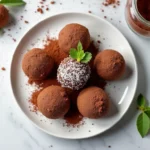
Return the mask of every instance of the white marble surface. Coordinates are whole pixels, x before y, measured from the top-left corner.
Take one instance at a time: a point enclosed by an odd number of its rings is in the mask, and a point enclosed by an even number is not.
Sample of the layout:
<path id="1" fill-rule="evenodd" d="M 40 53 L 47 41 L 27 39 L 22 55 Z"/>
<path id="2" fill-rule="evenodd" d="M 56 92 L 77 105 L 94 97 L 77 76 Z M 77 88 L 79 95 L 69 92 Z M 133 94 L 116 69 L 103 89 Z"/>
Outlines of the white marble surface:
<path id="1" fill-rule="evenodd" d="M 85 0 L 56 0 L 56 4 L 52 5 L 50 4 L 50 0 L 46 0 L 49 5 L 50 10 L 43 13 L 45 14 L 34 13 L 39 5 L 39 0 L 26 0 L 27 4 L 26 7 L 10 8 L 10 12 L 12 17 L 13 22 L 9 26 L 4 29 L 6 32 L 5 34 L 0 36 L 0 68 L 5 66 L 6 71 L 0 70 L 0 150 L 50 150 L 48 149 L 57 150 L 105 150 L 109 149 L 116 150 L 138 150 L 149 150 L 150 144 L 150 135 L 142 139 L 137 132 L 135 123 L 138 112 L 136 109 L 136 101 L 134 100 L 129 110 L 122 120 L 114 127 L 108 131 L 96 137 L 88 139 L 78 140 L 68 140 L 60 139 L 50 136 L 35 128 L 16 106 L 14 99 L 11 93 L 10 84 L 9 86 L 10 66 L 11 61 L 16 45 L 19 40 L 29 28 L 38 22 L 42 19 L 55 13 L 70 11 L 86 12 L 90 11 L 94 14 L 102 17 L 107 16 L 107 20 L 108 20 L 118 28 L 125 36 L 129 41 L 134 51 L 136 56 L 139 69 L 139 81 L 138 88 L 136 94 L 136 98 L 139 93 L 143 93 L 149 100 L 150 104 L 150 66 L 149 68 L 150 60 L 150 39 L 144 39 L 139 37 L 130 31 L 126 23 L 124 16 L 124 11 L 126 0 L 121 0 L 121 6 L 115 9 L 111 7 L 105 7 L 101 5 L 103 0 L 93 0 L 89 1 Z M 11 35 L 17 40 L 16 42 L 13 41 Z M 29 21 L 29 24 L 25 24 L 24 21 L 25 20 Z M 20 16 L 24 16 L 23 20 L 20 20 Z M 104 12 L 101 12 L 101 9 L 104 9 Z M 8 31 L 9 28 L 12 31 Z M 112 18 L 113 20 L 109 19 Z"/>

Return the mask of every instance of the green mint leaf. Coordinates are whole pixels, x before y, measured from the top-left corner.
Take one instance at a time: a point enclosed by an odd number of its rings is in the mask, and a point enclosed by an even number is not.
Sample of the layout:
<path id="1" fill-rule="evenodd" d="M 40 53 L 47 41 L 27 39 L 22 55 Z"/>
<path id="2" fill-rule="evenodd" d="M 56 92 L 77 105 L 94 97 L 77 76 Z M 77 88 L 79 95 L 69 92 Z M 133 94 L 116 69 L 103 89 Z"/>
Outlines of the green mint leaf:
<path id="1" fill-rule="evenodd" d="M 150 120 L 147 114 L 143 112 L 144 113 L 142 113 L 138 116 L 136 124 L 137 126 L 137 128 L 141 136 L 144 137 L 146 135 L 147 135 L 148 132 L 150 128 Z"/>
<path id="2" fill-rule="evenodd" d="M 83 63 L 88 63 L 92 58 L 92 54 L 89 52 L 85 52 L 85 55 L 81 61 Z"/>
<path id="3" fill-rule="evenodd" d="M 145 107 L 145 110 L 144 111 L 148 116 L 150 119 L 150 107 Z"/>
<path id="4" fill-rule="evenodd" d="M 83 50 L 83 47 L 81 42 L 79 40 L 77 47 L 77 49 L 78 51 Z"/>
<path id="5" fill-rule="evenodd" d="M 144 111 L 150 119 L 150 110 L 145 110 L 147 111 Z"/>
<path id="6" fill-rule="evenodd" d="M 22 0 L 0 0 L 0 4 L 6 5 L 9 6 L 18 6 L 25 5 L 27 3 Z"/>
<path id="7" fill-rule="evenodd" d="M 78 62 L 87 63 L 91 60 L 92 56 L 92 54 L 88 52 L 85 52 L 85 54 L 82 46 L 82 42 L 81 44 L 80 40 L 77 46 L 77 49 L 73 48 L 70 49 L 70 55 L 72 58 L 77 60 Z"/>
<path id="8" fill-rule="evenodd" d="M 145 107 L 145 110 L 150 110 L 150 107 Z"/>
<path id="9" fill-rule="evenodd" d="M 79 50 L 77 53 L 77 61 L 79 62 L 84 58 L 85 54 L 83 50 Z"/>
<path id="10" fill-rule="evenodd" d="M 73 59 L 77 59 L 78 55 L 78 53 L 76 49 L 75 48 L 71 48 L 70 51 L 70 55 Z"/>
<path id="11" fill-rule="evenodd" d="M 145 107 L 146 101 L 145 97 L 141 94 L 140 94 L 137 99 L 137 103 L 139 108 L 144 108 Z"/>

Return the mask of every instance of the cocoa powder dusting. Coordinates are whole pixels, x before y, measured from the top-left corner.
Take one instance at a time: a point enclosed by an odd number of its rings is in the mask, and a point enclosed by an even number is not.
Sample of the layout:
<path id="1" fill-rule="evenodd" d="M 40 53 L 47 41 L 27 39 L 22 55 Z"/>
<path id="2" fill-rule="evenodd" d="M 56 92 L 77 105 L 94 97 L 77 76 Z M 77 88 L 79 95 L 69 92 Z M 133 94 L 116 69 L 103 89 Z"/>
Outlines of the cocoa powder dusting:
<path id="1" fill-rule="evenodd" d="M 70 95 L 69 97 L 71 102 L 71 104 L 70 108 L 68 112 L 64 117 L 64 119 L 65 119 L 68 126 L 71 124 L 76 125 L 74 124 L 78 124 L 81 120 L 82 122 L 83 117 L 79 112 L 77 108 L 77 98 L 79 94 L 80 91 L 73 91 Z"/>
<path id="2" fill-rule="evenodd" d="M 34 108 L 33 107 L 33 111 L 36 111 L 37 109 L 37 98 L 39 94 L 42 90 L 35 90 L 32 94 L 30 99 L 29 102 L 33 104 Z"/>
<path id="3" fill-rule="evenodd" d="M 26 21 L 24 21 L 27 25 L 29 22 L 25 20 Z"/>
<path id="4" fill-rule="evenodd" d="M 93 64 L 95 57 L 97 54 L 99 50 L 95 45 L 93 41 L 92 41 L 88 49 L 87 50 L 87 51 L 92 53 L 92 58 L 89 64 L 92 68 Z"/>
<path id="5" fill-rule="evenodd" d="M 38 12 L 42 14 L 43 14 L 43 9 L 42 8 L 38 8 L 37 11 Z"/>
<path id="6" fill-rule="evenodd" d="M 117 8 L 115 7 L 120 5 L 120 0 L 105 0 L 102 4 L 105 6 L 113 5 L 113 8 Z"/>
<path id="7" fill-rule="evenodd" d="M 28 83 L 32 85 L 34 82 L 37 86 L 38 85 L 39 88 L 43 88 L 42 89 L 52 85 L 56 85 L 60 86 L 60 85 L 57 80 L 56 77 L 55 78 L 51 78 L 40 81 L 35 81 L 30 79 L 29 78 Z"/>
<path id="8" fill-rule="evenodd" d="M 54 1 L 49 2 L 52 4 L 53 4 L 57 3 Z"/>
<path id="9" fill-rule="evenodd" d="M 59 49 L 58 40 L 54 39 L 48 39 L 48 43 L 43 50 L 45 50 L 46 51 L 48 55 L 52 57 L 56 65 L 58 66 L 63 59 L 69 56 L 65 53 L 63 52 L 62 52 L 60 48 Z"/>
<path id="10" fill-rule="evenodd" d="M 60 86 L 60 85 L 57 80 L 57 70 L 58 66 L 63 59 L 67 57 L 68 57 L 68 55 L 62 52 L 59 47 L 58 42 L 58 40 L 54 39 L 49 39 L 48 38 L 47 43 L 43 49 L 43 50 L 47 52 L 47 54 L 51 56 L 54 59 L 55 65 L 51 75 L 45 80 L 39 81 L 34 81 L 30 79 L 29 79 L 28 83 L 31 84 L 35 83 L 39 88 L 41 90 L 37 90 L 33 92 L 31 97 L 29 101 L 33 104 L 34 108 L 34 111 L 37 111 L 37 98 L 40 92 L 45 88 L 52 85 L 56 85 Z M 72 125 L 74 126 L 79 124 L 82 121 L 83 117 L 79 112 L 77 108 L 77 98 L 81 90 L 79 91 L 73 91 L 69 89 L 66 89 L 70 99 L 71 103 L 70 109 L 69 109 L 68 113 L 64 116 L 67 126 Z M 104 89 L 106 83 L 104 80 L 100 79 L 98 75 L 96 73 L 93 68 L 93 65 L 94 59 L 97 54 L 99 50 L 98 49 L 94 44 L 92 41 L 87 51 L 92 52 L 92 59 L 90 63 L 90 64 L 92 71 L 91 77 L 89 81 L 87 83 L 85 87 L 93 86 L 97 86 Z"/>
<path id="11" fill-rule="evenodd" d="M 4 67 L 2 67 L 1 70 L 4 71 L 7 69 Z"/>

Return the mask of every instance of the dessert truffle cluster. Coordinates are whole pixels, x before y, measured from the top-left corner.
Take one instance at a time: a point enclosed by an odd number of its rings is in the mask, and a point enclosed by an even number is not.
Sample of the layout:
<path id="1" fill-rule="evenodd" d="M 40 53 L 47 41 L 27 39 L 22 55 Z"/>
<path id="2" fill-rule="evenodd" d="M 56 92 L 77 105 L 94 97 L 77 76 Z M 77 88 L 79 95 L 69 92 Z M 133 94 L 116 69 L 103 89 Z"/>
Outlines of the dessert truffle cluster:
<path id="1" fill-rule="evenodd" d="M 37 106 L 39 110 L 42 114 L 48 118 L 54 119 L 63 118 L 67 112 L 71 109 L 70 104 L 70 94 L 75 91 L 79 92 L 76 103 L 78 109 L 82 116 L 96 119 L 104 116 L 108 112 L 109 108 L 109 100 L 108 96 L 105 91 L 101 88 L 97 86 L 90 86 L 87 84 L 91 77 L 92 72 L 96 72 L 96 73 L 100 79 L 109 80 L 116 80 L 120 78 L 123 74 L 125 70 L 125 61 L 122 55 L 118 52 L 114 50 L 108 49 L 101 52 L 97 53 L 97 55 L 92 57 L 92 48 L 89 53 L 87 50 L 91 42 L 90 39 L 90 34 L 88 29 L 82 25 L 74 23 L 65 26 L 60 32 L 58 41 L 59 47 L 62 52 L 67 54 L 65 59 L 61 63 L 56 65 L 54 60 L 44 51 L 38 48 L 35 48 L 26 53 L 23 59 L 22 64 L 22 68 L 24 72 L 30 79 L 38 81 L 46 79 L 50 77 L 54 70 L 54 68 L 57 68 L 57 72 L 56 76 L 57 80 L 60 84 L 60 86 L 56 85 L 49 86 L 41 91 L 37 98 Z M 88 65 L 92 58 L 92 65 Z"/>

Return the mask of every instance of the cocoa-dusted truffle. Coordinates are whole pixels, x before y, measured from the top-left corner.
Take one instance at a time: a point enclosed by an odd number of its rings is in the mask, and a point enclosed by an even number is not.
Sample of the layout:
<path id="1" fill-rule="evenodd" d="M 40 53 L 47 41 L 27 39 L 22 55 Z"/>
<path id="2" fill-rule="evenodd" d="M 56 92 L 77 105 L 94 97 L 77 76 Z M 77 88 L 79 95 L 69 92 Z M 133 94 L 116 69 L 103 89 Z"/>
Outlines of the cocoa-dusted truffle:
<path id="1" fill-rule="evenodd" d="M 0 28 L 2 28 L 8 24 L 9 18 L 9 13 L 7 9 L 7 8 L 0 4 Z"/>
<path id="2" fill-rule="evenodd" d="M 114 50 L 109 50 L 109 49 L 98 53 L 94 61 L 94 66 L 96 70 L 98 75 L 104 79 L 107 80 L 115 80 L 121 77 L 125 71 L 125 61 L 122 55 L 118 52 Z"/>
<path id="3" fill-rule="evenodd" d="M 41 80 L 46 78 L 51 72 L 54 64 L 52 58 L 46 53 L 42 50 L 38 48 L 35 48 L 26 53 L 23 59 L 22 64 L 22 68 L 24 72 L 30 79 L 35 80 Z"/>
<path id="4" fill-rule="evenodd" d="M 70 57 L 68 57 L 64 59 L 59 66 L 57 73 L 57 77 L 58 83 L 59 81 L 63 88 L 64 87 L 69 88 L 74 90 L 78 90 L 84 87 L 84 86 L 90 77 L 91 71 L 91 70 L 88 64 L 78 62 Z"/>
<path id="5" fill-rule="evenodd" d="M 79 112 L 85 117 L 92 118 L 94 119 L 99 118 L 103 116 L 108 112 L 109 104 L 109 100 L 107 95 L 101 88 L 95 87 L 90 87 L 88 88 L 87 88 L 81 91 L 77 99 L 77 104 Z"/>
<path id="6" fill-rule="evenodd" d="M 76 48 L 79 41 L 82 43 L 83 47 L 84 51 L 85 50 L 89 47 L 90 43 L 90 36 L 89 32 L 87 28 L 81 25 L 76 23 L 72 23 L 67 25 L 60 31 L 59 36 L 59 46 L 61 50 L 68 54 L 70 50 L 70 48 Z"/>
<path id="7" fill-rule="evenodd" d="M 39 95 L 37 99 L 38 108 L 42 113 L 42 114 L 48 118 L 55 119 L 61 118 L 64 117 L 64 116 L 68 111 L 70 107 L 70 102 L 66 92 L 65 89 L 59 86 L 50 86 L 46 88 L 39 94 Z"/>

